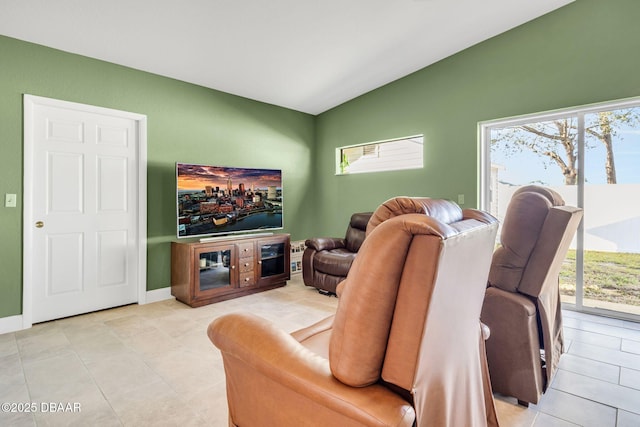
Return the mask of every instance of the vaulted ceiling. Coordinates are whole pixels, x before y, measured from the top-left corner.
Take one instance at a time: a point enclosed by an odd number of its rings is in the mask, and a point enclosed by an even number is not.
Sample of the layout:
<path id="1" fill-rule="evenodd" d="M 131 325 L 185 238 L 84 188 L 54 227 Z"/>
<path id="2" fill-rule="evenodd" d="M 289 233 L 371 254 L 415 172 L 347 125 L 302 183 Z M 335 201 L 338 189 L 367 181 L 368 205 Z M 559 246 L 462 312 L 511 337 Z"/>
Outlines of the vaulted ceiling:
<path id="1" fill-rule="evenodd" d="M 416 71 L 455 53 L 565 5 L 574 0 L 184 0 L 120 0 L 98 1 L 76 0 L 0 0 L 0 34 L 27 41 L 165 76 L 268 103 L 312 114 L 318 114 L 369 91 Z"/>

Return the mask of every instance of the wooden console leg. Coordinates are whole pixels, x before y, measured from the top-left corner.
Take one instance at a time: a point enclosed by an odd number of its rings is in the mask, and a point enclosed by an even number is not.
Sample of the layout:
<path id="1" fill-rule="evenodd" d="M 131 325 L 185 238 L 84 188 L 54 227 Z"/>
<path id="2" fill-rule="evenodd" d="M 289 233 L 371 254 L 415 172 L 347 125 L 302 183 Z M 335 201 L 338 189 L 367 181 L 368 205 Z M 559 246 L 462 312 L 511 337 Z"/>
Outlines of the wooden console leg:
<path id="1" fill-rule="evenodd" d="M 518 405 L 525 407 L 529 407 L 529 402 L 523 401 L 518 399 L 517 401 Z"/>

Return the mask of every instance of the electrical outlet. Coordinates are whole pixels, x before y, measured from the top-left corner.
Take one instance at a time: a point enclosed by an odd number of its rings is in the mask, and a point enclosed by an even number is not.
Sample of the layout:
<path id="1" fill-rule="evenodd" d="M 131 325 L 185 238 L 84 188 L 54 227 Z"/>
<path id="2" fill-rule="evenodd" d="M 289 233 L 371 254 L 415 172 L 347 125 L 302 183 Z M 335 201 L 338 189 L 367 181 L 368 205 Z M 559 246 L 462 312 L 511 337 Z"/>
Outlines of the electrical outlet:
<path id="1" fill-rule="evenodd" d="M 15 194 L 6 194 L 5 197 L 5 207 L 16 207 L 17 203 L 17 195 Z"/>
<path id="2" fill-rule="evenodd" d="M 458 194 L 458 203 L 459 205 L 463 205 L 465 202 L 465 198 L 464 194 Z"/>

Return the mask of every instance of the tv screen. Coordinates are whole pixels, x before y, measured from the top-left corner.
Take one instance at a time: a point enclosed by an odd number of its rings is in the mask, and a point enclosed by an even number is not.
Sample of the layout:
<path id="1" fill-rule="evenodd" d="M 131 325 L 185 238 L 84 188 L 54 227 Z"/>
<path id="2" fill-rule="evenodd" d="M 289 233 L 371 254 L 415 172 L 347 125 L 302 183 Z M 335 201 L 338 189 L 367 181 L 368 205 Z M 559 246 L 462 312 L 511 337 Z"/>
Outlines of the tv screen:
<path id="1" fill-rule="evenodd" d="M 176 163 L 177 196 L 177 237 L 193 237 L 281 229 L 283 225 L 282 171 L 273 169 L 243 168 L 201 165 L 185 163 Z"/>

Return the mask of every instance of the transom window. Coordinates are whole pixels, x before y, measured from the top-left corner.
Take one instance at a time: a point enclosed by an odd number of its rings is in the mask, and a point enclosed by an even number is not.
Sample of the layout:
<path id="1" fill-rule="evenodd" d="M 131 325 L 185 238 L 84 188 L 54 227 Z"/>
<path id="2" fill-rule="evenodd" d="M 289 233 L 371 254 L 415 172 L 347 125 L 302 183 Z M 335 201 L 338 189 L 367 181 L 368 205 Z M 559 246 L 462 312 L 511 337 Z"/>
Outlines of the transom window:
<path id="1" fill-rule="evenodd" d="M 347 174 L 423 168 L 423 135 L 407 137 L 336 148 L 336 174 L 340 175 Z"/>

